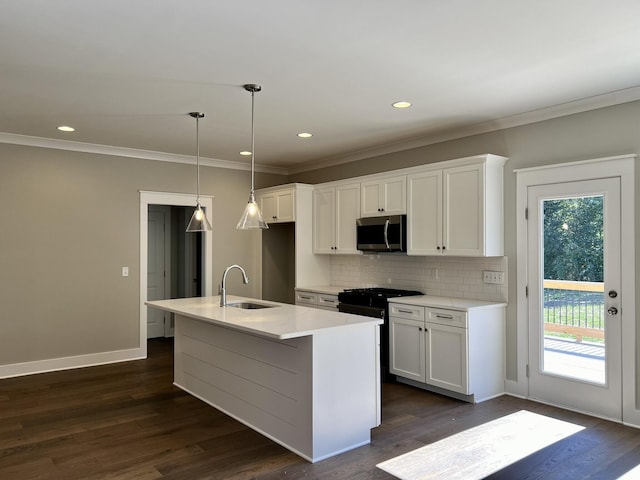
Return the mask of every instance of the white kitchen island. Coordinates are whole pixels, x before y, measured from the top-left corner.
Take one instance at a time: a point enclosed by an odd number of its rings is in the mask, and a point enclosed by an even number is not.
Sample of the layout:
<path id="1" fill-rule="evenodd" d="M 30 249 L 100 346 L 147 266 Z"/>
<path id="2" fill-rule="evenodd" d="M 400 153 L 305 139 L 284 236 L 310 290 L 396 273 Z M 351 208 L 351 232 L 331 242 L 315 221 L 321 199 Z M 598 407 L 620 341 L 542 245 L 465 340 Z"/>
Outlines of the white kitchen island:
<path id="1" fill-rule="evenodd" d="M 371 428 L 380 425 L 379 328 L 383 320 L 279 303 L 228 296 L 228 303 L 253 302 L 272 307 L 251 310 L 219 305 L 220 298 L 216 296 L 146 302 L 149 306 L 175 313 L 174 376 L 175 385 L 268 437 L 309 461 L 315 462 L 369 443 Z"/>

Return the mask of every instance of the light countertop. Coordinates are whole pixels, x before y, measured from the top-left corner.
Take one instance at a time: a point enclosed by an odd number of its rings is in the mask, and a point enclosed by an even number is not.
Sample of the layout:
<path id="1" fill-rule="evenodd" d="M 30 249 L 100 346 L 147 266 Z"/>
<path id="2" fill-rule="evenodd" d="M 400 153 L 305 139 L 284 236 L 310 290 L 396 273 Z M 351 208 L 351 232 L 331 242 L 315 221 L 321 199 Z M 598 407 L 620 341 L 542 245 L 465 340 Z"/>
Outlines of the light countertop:
<path id="1" fill-rule="evenodd" d="M 274 307 L 251 310 L 232 307 L 219 307 L 220 296 L 151 301 L 145 303 L 149 306 L 226 327 L 244 331 L 262 336 L 281 340 L 306 336 L 326 330 L 364 324 L 381 324 L 383 320 L 373 318 L 300 306 L 227 295 L 227 303 L 248 302 L 270 305 Z"/>
<path id="2" fill-rule="evenodd" d="M 450 309 L 462 311 L 468 311 L 475 308 L 506 307 L 507 303 L 494 302 L 459 298 L 424 295 L 420 296 L 412 296 L 394 298 L 389 300 L 390 303 L 439 308 Z"/>
<path id="3" fill-rule="evenodd" d="M 350 287 L 339 286 L 329 285 L 323 285 L 321 286 L 298 287 L 294 290 L 299 291 L 305 291 L 317 293 L 322 294 L 326 294 L 337 295 L 341 292 Z"/>

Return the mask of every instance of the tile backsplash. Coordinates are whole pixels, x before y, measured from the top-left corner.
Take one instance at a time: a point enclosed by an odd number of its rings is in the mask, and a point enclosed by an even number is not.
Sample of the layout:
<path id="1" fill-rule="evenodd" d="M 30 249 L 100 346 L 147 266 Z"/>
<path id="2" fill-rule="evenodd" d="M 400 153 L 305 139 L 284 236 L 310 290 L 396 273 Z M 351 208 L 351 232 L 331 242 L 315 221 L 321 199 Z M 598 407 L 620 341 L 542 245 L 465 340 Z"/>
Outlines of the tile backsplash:
<path id="1" fill-rule="evenodd" d="M 365 255 L 332 255 L 330 270 L 331 284 L 348 287 L 383 287 L 414 289 L 432 295 L 502 302 L 507 302 L 507 257 L 432 257 L 410 256 L 399 254 L 369 254 Z M 483 274 L 485 270 L 504 272 L 504 283 L 499 285 L 483 283 Z"/>

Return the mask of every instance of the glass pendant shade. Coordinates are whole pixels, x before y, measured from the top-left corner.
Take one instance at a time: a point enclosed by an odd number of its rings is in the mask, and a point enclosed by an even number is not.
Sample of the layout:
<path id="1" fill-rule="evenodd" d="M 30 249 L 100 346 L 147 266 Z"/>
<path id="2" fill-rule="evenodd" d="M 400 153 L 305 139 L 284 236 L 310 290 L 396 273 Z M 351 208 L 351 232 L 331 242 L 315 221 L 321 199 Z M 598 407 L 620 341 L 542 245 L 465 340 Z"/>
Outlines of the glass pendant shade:
<path id="1" fill-rule="evenodd" d="M 267 229 L 269 228 L 267 224 L 263 219 L 261 212 L 257 203 L 253 192 L 251 192 L 249 196 L 249 200 L 237 225 L 236 228 L 245 230 L 254 229 Z"/>
<path id="2" fill-rule="evenodd" d="M 186 230 L 187 233 L 212 231 L 211 225 L 206 217 L 206 215 L 199 202 L 200 192 L 200 182 L 199 171 L 200 167 L 199 134 L 199 120 L 205 116 L 204 113 L 196 112 L 190 112 L 189 115 L 196 120 L 196 171 L 197 175 L 196 178 L 197 184 L 196 203 L 196 207 Z"/>
<path id="3" fill-rule="evenodd" d="M 262 229 L 269 229 L 268 225 L 263 218 L 259 207 L 255 199 L 254 190 L 255 160 L 255 140 L 254 127 L 255 123 L 254 118 L 254 94 L 261 90 L 261 86 L 256 84 L 248 84 L 243 87 L 251 93 L 252 100 L 251 107 L 251 183 L 251 187 L 249 196 L 249 200 L 237 225 L 236 228 L 241 230 Z"/>
<path id="4" fill-rule="evenodd" d="M 211 231 L 212 227 L 207 218 L 204 211 L 201 206 L 199 202 L 198 202 L 190 221 L 187 227 L 186 232 L 198 232 Z"/>

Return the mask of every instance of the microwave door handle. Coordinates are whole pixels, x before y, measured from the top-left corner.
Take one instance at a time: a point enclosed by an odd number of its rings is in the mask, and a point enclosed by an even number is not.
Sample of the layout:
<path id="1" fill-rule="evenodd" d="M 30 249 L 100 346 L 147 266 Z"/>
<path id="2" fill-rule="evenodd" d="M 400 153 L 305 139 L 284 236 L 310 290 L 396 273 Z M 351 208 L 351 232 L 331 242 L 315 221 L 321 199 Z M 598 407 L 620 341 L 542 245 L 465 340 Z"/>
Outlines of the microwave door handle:
<path id="1" fill-rule="evenodd" d="M 389 240 L 388 242 L 388 237 L 389 219 L 386 219 L 385 223 L 384 232 L 384 238 L 386 246 L 388 250 L 390 249 Z"/>

